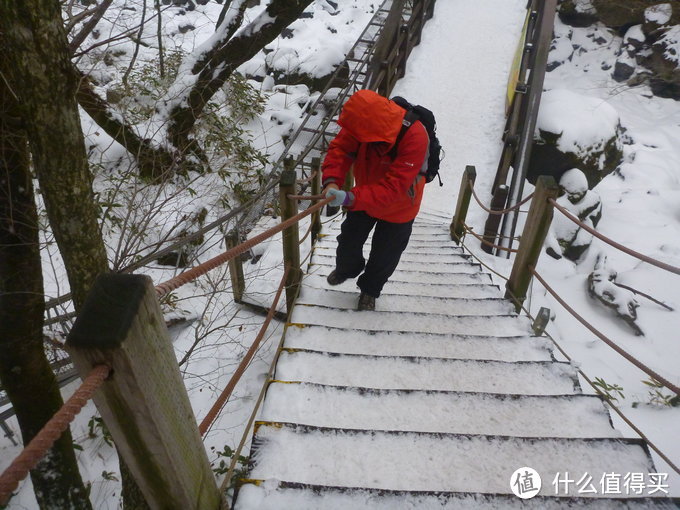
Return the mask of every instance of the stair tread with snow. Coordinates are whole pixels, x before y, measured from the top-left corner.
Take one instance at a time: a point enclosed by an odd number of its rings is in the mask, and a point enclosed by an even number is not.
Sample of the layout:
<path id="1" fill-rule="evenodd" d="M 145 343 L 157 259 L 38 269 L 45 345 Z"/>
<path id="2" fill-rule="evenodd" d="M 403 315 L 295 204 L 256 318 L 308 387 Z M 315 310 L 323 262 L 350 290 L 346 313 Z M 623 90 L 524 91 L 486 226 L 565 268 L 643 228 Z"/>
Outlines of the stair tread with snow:
<path id="1" fill-rule="evenodd" d="M 550 361 L 552 357 L 551 345 L 545 338 L 522 336 L 501 336 L 463 335 L 443 334 L 369 330 L 358 331 L 344 327 L 338 328 L 310 325 L 288 325 L 284 347 L 348 354 L 369 354 L 393 356 L 410 356 L 508 361 Z"/>
<path id="2" fill-rule="evenodd" d="M 594 395 L 512 395 L 501 393 L 458 392 L 411 390 L 392 390 L 323 385 L 307 383 L 287 383 L 278 381 L 271 384 L 260 417 L 262 421 L 295 423 L 314 426 L 369 430 L 388 430 L 448 433 L 472 433 L 486 435 L 506 435 L 520 437 L 584 437 L 590 434 L 600 437 L 620 437 L 620 432 L 613 428 L 608 414 L 599 397 Z"/>
<path id="3" fill-rule="evenodd" d="M 510 475 L 520 466 L 530 466 L 543 475 L 547 486 L 558 472 L 589 473 L 598 477 L 604 473 L 645 473 L 654 472 L 646 446 L 641 439 L 521 437 L 495 435 L 407 432 L 380 430 L 363 430 L 317 427 L 285 423 L 260 422 L 256 426 L 252 454 L 253 461 L 249 478 L 261 480 L 273 479 L 307 484 L 396 490 L 472 492 L 511 494 Z"/>
<path id="4" fill-rule="evenodd" d="M 489 392 L 496 393 L 509 389 L 513 393 L 530 395 L 534 394 L 555 395 L 576 393 L 579 389 L 574 369 L 570 364 L 545 361 L 512 362 L 462 359 L 344 354 L 283 349 L 277 363 L 275 378 L 279 380 L 309 382 L 323 384 L 364 387 L 382 389 L 404 389 Z M 512 381 L 511 387 L 507 381 Z"/>
<path id="5" fill-rule="evenodd" d="M 575 508 L 598 510 L 642 510 L 652 508 L 660 510 L 677 510 L 677 506 L 669 498 L 661 497 L 618 498 L 611 497 L 589 498 L 539 496 L 529 499 L 522 500 L 513 495 L 434 491 L 393 491 L 381 489 L 339 487 L 268 481 L 252 481 L 241 486 L 234 510 L 279 510 L 284 509 L 307 510 L 392 510 L 400 508 L 426 510 L 562 510 Z"/>

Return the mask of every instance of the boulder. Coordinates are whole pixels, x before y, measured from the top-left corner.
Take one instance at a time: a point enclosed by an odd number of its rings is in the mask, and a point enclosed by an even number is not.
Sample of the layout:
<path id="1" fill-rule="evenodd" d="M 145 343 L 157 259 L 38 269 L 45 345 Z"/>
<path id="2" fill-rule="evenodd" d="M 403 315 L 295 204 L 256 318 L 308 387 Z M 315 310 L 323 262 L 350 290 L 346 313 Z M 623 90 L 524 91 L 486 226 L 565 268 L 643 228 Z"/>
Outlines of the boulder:
<path id="1" fill-rule="evenodd" d="M 622 129 L 617 111 L 608 103 L 602 99 L 581 95 L 565 89 L 553 89 L 543 93 L 532 148 L 531 158 L 528 167 L 527 178 L 533 185 L 539 175 L 552 175 L 558 183 L 563 175 L 568 169 L 579 168 L 585 175 L 591 190 L 602 178 L 615 170 L 623 159 Z"/>
<path id="2" fill-rule="evenodd" d="M 575 27 L 587 27 L 598 21 L 597 14 L 591 0 L 562 0 L 557 7 L 557 12 L 560 19 L 565 24 Z"/>

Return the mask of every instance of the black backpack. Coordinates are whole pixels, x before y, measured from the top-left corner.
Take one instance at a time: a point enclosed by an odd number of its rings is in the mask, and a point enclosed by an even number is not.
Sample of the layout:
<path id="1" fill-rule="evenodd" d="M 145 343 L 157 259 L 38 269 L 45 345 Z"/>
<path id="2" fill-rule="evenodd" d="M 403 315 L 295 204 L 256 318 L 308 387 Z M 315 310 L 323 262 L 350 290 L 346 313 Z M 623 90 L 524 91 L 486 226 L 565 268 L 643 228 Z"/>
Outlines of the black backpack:
<path id="1" fill-rule="evenodd" d="M 393 147 L 390 152 L 392 159 L 396 158 L 398 145 L 409 128 L 416 120 L 420 120 L 426 129 L 429 139 L 429 151 L 426 170 L 420 173 L 425 176 L 426 183 L 431 182 L 437 176 L 440 186 L 444 186 L 439 173 L 442 149 L 441 145 L 436 135 L 436 122 L 432 111 L 420 105 L 412 105 L 405 99 L 399 96 L 395 96 L 391 100 L 407 111 L 399 134 Z"/>

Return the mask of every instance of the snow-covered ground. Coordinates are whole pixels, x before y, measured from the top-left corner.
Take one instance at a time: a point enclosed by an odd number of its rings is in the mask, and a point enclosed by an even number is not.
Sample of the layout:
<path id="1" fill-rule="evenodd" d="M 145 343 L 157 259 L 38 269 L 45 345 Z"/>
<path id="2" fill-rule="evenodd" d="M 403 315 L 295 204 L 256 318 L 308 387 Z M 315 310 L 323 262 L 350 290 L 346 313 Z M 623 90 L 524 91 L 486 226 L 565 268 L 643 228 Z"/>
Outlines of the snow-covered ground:
<path id="1" fill-rule="evenodd" d="M 427 187 L 422 209 L 447 224 L 453 214 L 462 172 L 467 164 L 477 166 L 476 189 L 487 203 L 501 149 L 506 81 L 524 15 L 525 0 L 487 0 L 481 3 L 462 0 L 440 0 L 408 63 L 406 75 L 392 92 L 429 107 L 436 113 L 439 137 L 447 155 L 442 165 L 443 188 L 433 183 Z M 606 33 L 607 45 L 595 45 L 585 29 L 572 29 L 557 22 L 556 35 L 571 38 L 585 50 L 546 75 L 545 89 L 564 89 L 598 100 L 617 111 L 631 141 L 624 147 L 626 160 L 618 173 L 607 176 L 595 189 L 602 199 L 603 215 L 598 230 L 629 247 L 680 266 L 680 145 L 680 102 L 653 97 L 645 85 L 631 90 L 613 81 L 599 63 L 612 58 L 621 40 Z M 621 282 L 641 290 L 678 309 L 680 301 L 672 275 L 639 262 L 595 240 L 578 264 L 541 255 L 537 270 L 584 316 L 619 344 L 677 384 L 680 380 L 678 370 L 680 311 L 670 312 L 639 296 L 638 322 L 646 336 L 637 336 L 587 294 L 587 278 L 599 253 L 605 254 Z M 221 284 L 226 268 L 178 291 L 174 312 L 192 319 L 190 325 L 171 331 L 178 359 L 182 359 L 198 337 L 217 327 L 181 368 L 197 419 L 202 420 L 260 327 L 262 317 L 232 306 L 229 287 Z M 680 444 L 677 440 L 680 409 L 648 405 L 648 387 L 642 383 L 646 376 L 583 328 L 535 283 L 530 300 L 532 313 L 547 305 L 555 315 L 547 330 L 591 378 L 599 377 L 624 389 L 619 404 L 644 433 L 675 461 L 680 461 Z M 254 74 L 267 57 L 274 65 L 318 64 L 319 73 L 327 72 L 327 64 L 349 48 L 379 1 L 355 0 L 342 5 L 338 16 L 328 16 L 328 2 L 313 3 L 318 26 L 304 29 L 312 42 L 295 39 L 295 51 L 284 50 L 283 39 L 272 44 L 277 51 L 257 57 L 243 68 Z M 206 438 L 209 459 L 219 465 L 218 451 L 237 445 L 283 328 L 274 322 L 267 334 L 268 340 Z M 87 424 L 96 413 L 90 403 L 72 426 L 75 441 L 85 449 L 78 453 L 84 480 L 92 483 L 91 499 L 95 508 L 118 508 L 120 487 L 116 454 L 95 426 L 91 435 Z M 265 110 L 246 124 L 257 148 L 276 158 L 283 146 L 282 136 L 291 132 L 300 121 L 303 108 L 312 95 L 304 86 L 274 87 L 268 78 L 259 86 L 266 97 Z M 165 18 L 166 44 L 188 52 L 211 34 L 221 6 L 210 3 L 183 14 L 170 10 Z M 280 276 L 280 237 L 276 236 L 259 250 L 263 257 L 255 264 L 246 263 L 250 297 L 269 303 Z M 208 180 L 191 185 L 200 197 L 203 191 L 213 196 L 208 204 L 180 194 L 169 202 L 167 215 L 208 206 L 208 221 L 219 216 L 219 182 Z M 83 122 L 92 153 L 104 166 L 119 162 L 121 150 L 84 116 Z M 466 243 L 487 265 L 508 276 L 512 261 L 488 256 L 469 238 Z M 11 502 L 9 508 L 36 508 L 29 480 Z M 472 203 L 467 222 L 479 232 L 487 216 Z M 2 438 L 0 469 L 20 450 Z M 171 277 L 177 271 L 159 267 L 148 271 L 157 283 Z M 58 278 L 49 279 L 49 295 L 64 293 L 66 284 Z M 224 248 L 216 237 L 213 246 L 199 256 L 204 261 Z M 330 41 L 329 32 L 338 43 L 321 56 L 319 40 Z M 670 474 L 670 489 L 680 496 L 680 477 Z M 672 472 L 657 456 L 653 456 L 658 472 Z M 614 424 L 627 435 L 635 435 L 613 414 Z M 91 62 L 99 74 L 106 74 L 100 63 Z M 100 191 L 108 180 L 101 176 L 97 181 Z M 189 23 L 195 28 L 184 33 L 179 30 Z M 18 433 L 15 421 L 8 424 Z"/>

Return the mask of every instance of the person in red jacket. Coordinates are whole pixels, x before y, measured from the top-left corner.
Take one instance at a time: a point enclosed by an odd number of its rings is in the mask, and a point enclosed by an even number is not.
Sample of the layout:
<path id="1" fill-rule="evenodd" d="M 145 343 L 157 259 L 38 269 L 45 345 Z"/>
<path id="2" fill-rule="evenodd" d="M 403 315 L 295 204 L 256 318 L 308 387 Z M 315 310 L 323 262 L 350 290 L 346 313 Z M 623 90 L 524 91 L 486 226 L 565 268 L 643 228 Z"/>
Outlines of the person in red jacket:
<path id="1" fill-rule="evenodd" d="M 358 310 L 375 310 L 375 298 L 380 296 L 383 287 L 396 268 L 410 237 L 413 223 L 421 203 L 425 181 L 420 171 L 427 161 L 429 138 L 425 128 L 418 120 L 406 130 L 397 147 L 393 149 L 402 128 L 406 111 L 394 102 L 370 90 L 360 90 L 351 96 L 341 111 L 338 121 L 341 130 L 330 144 L 322 166 L 324 195 L 335 199 L 329 205 L 347 207 L 347 215 L 341 227 L 336 255 L 336 267 L 327 278 L 329 285 L 339 285 L 348 279 L 359 276 L 357 284 L 361 291 Z M 348 192 L 339 189 L 352 166 L 356 185 Z M 363 246 L 375 226 L 368 262 L 363 257 Z"/>

